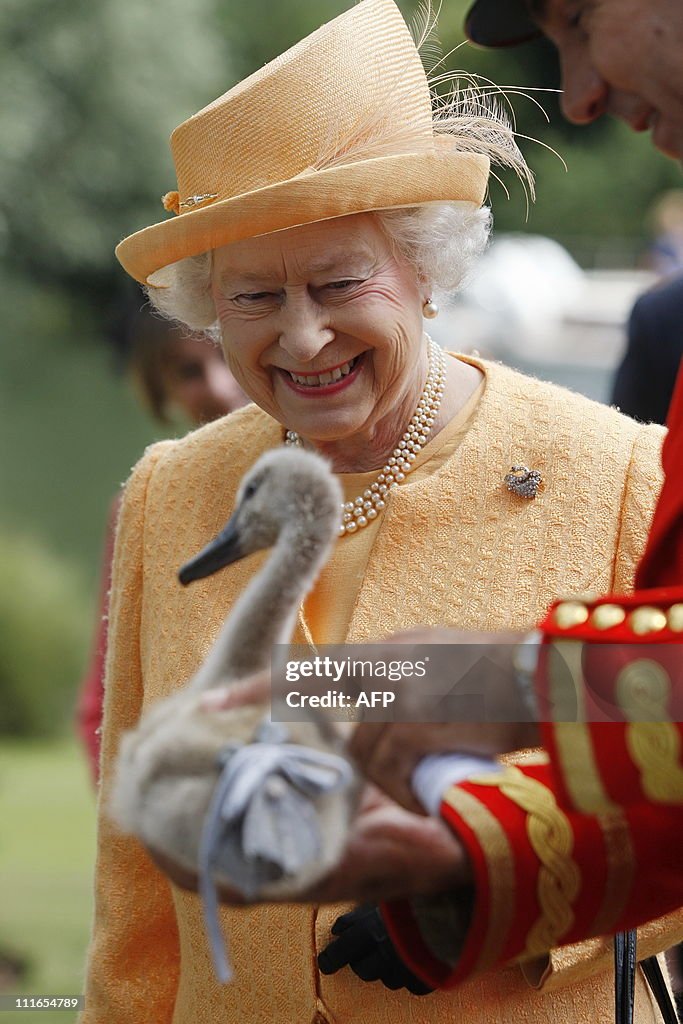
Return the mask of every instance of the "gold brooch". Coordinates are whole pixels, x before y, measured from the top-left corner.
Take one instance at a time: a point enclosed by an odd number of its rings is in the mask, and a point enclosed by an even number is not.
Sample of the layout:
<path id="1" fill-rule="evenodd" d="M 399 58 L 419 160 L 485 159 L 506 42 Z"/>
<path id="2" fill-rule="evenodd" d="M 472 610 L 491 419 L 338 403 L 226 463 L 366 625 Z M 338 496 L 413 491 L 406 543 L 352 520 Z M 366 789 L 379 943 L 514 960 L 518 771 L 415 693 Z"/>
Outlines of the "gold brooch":
<path id="1" fill-rule="evenodd" d="M 218 193 L 211 193 L 209 194 L 203 194 L 193 195 L 184 200 L 179 203 L 180 208 L 193 208 L 206 202 L 218 198 Z"/>
<path id="2" fill-rule="evenodd" d="M 542 483 L 542 475 L 538 470 L 532 469 L 524 465 L 513 465 L 510 471 L 504 478 L 504 483 L 509 491 L 527 499 L 534 499 L 537 495 Z"/>

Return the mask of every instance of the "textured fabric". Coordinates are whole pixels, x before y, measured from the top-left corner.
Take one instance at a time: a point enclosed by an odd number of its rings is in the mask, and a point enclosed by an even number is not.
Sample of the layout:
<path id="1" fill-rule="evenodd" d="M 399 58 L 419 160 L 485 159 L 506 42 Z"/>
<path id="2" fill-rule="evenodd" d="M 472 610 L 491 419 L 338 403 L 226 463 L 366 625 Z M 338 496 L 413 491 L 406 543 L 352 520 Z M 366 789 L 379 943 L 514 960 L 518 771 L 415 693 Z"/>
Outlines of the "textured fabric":
<path id="1" fill-rule="evenodd" d="M 126 491 L 117 537 L 107 674 L 95 925 L 89 961 L 83 1024 L 194 1024 L 219 1020 L 236 1024 L 309 1024 L 317 1012 L 335 1024 L 399 1024 L 461 1020 L 470 1022 L 570 1020 L 609 1024 L 613 1016 L 610 958 L 576 953 L 576 963 L 556 962 L 549 985 L 561 987 L 565 969 L 572 986 L 552 994 L 532 992 L 518 967 L 482 977 L 451 993 L 437 993 L 420 999 L 362 983 L 348 971 L 326 978 L 317 973 L 315 957 L 329 942 L 331 925 L 346 907 L 264 907 L 222 910 L 236 975 L 234 984 L 221 989 L 212 976 L 198 897 L 172 888 L 135 842 L 118 835 L 104 813 L 119 734 L 135 723 L 144 707 L 182 686 L 205 657 L 234 599 L 266 556 L 254 556 L 184 590 L 176 581 L 176 569 L 215 535 L 229 517 L 238 480 L 262 452 L 282 442 L 282 428 L 257 408 L 249 406 L 180 440 L 152 446 L 135 469 Z M 660 427 L 643 427 L 602 406 L 498 366 L 472 361 L 486 372 L 487 385 L 464 440 L 438 473 L 392 492 L 370 555 L 349 625 L 349 640 L 361 641 L 414 625 L 447 623 L 464 629 L 529 629 L 556 597 L 567 592 L 630 586 L 659 486 Z M 503 487 L 503 475 L 518 461 L 542 471 L 544 490 L 534 502 L 513 496 Z M 656 1020 L 640 981 L 637 992 L 639 1023 Z"/>
<path id="2" fill-rule="evenodd" d="M 304 605 L 304 619 L 314 642 L 330 644 L 344 642 L 370 554 L 383 521 L 381 515 L 354 536 L 353 543 L 337 545 Z M 416 482 L 438 471 L 445 461 L 453 455 L 465 434 L 484 390 L 483 379 L 468 401 L 448 425 L 422 449 L 412 465 L 411 481 Z M 339 475 L 346 501 L 352 501 L 376 480 L 377 471 L 368 473 Z"/>

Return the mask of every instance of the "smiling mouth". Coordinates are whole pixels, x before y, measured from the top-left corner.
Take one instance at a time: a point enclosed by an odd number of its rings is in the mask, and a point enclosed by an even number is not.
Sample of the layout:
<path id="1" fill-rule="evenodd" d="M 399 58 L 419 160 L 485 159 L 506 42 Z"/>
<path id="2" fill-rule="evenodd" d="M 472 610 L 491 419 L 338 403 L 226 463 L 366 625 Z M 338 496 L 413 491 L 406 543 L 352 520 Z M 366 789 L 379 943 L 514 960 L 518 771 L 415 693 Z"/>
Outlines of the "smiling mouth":
<path id="1" fill-rule="evenodd" d="M 315 388 L 327 386 L 341 380 L 350 374 L 358 362 L 361 356 L 357 356 L 352 359 L 332 369 L 319 374 L 300 374 L 289 371 L 284 371 L 295 384 L 306 387 Z"/>

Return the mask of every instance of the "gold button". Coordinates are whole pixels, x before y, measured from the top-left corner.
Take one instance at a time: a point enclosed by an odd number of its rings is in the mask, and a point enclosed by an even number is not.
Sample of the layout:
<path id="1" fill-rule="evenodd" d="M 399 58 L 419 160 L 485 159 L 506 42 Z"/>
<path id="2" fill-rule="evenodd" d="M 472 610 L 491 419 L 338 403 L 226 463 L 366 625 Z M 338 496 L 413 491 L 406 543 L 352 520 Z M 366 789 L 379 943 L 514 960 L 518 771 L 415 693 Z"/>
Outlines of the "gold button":
<path id="1" fill-rule="evenodd" d="M 583 624 L 588 620 L 589 614 L 587 607 L 582 603 L 575 601 L 567 601 L 558 605 L 554 611 L 553 615 L 555 623 L 562 629 L 569 629 L 575 626 Z"/>
<path id="2" fill-rule="evenodd" d="M 683 632 L 683 604 L 679 603 L 670 607 L 667 614 L 667 618 L 669 627 L 673 632 Z"/>
<path id="3" fill-rule="evenodd" d="M 642 606 L 631 613 L 629 617 L 629 624 L 633 632 L 637 635 L 644 635 L 651 633 L 658 632 L 666 628 L 667 624 L 667 620 L 666 616 L 660 609 L 650 606 Z"/>
<path id="4" fill-rule="evenodd" d="M 595 608 L 591 615 L 591 623 L 597 630 L 607 630 L 623 623 L 626 617 L 626 613 L 622 607 L 614 604 L 604 604 Z"/>

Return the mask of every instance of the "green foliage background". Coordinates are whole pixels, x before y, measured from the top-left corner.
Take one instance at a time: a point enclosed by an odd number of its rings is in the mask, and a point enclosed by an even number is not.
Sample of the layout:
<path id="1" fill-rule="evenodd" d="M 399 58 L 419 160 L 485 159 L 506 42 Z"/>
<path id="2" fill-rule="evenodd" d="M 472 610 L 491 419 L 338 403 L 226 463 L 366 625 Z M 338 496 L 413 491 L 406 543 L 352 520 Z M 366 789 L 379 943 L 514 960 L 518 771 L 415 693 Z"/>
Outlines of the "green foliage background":
<path id="1" fill-rule="evenodd" d="M 83 663 L 94 618 L 100 546 L 110 499 L 145 446 L 159 434 L 130 397 L 124 381 L 114 373 L 107 326 L 123 291 L 123 275 L 111 252 L 121 236 L 164 216 L 158 197 L 176 184 L 166 139 L 174 126 L 254 69 L 348 6 L 349 0 L 254 0 L 244 3 L 209 0 L 112 0 L 5 0 L 0 7 L 0 133 L 0 282 L 4 299 L 0 345 L 0 562 L 12 556 L 12 567 L 0 577 L 0 636 L 24 630 L 26 637 L 15 645 L 13 691 L 0 669 L 0 702 L 22 687 L 68 708 Z M 646 242 L 646 209 L 663 187 L 680 185 L 679 169 L 652 150 L 650 142 L 611 122 L 576 131 L 562 122 L 554 93 L 538 93 L 552 119 L 549 127 L 532 101 L 515 100 L 519 133 L 537 138 L 562 153 L 569 168 L 543 146 L 521 142 L 538 180 L 538 201 L 527 215 L 522 189 L 512 180 L 510 202 L 494 183 L 492 201 L 498 228 L 542 232 L 563 241 L 585 265 L 629 265 Z M 557 84 L 556 60 L 548 47 L 536 44 L 511 53 L 487 53 L 462 45 L 446 64 L 481 73 L 503 86 L 554 88 Z M 445 51 L 461 43 L 465 0 L 443 0 L 439 31 Z M 61 675 L 27 654 L 20 666 L 16 652 L 42 643 L 59 663 Z M 16 728 L 18 708 L 0 719 L 0 730 Z M 57 727 L 69 716 L 51 713 L 45 720 Z M 417 4 L 398 0 L 408 18 Z M 276 137 L 277 123 L 262 126 Z M 21 603 L 21 616 L 7 610 Z"/>

